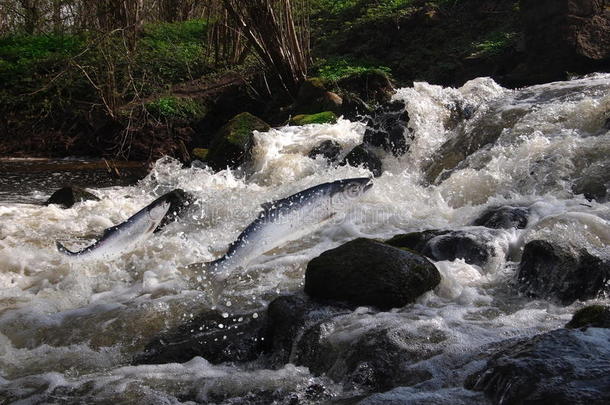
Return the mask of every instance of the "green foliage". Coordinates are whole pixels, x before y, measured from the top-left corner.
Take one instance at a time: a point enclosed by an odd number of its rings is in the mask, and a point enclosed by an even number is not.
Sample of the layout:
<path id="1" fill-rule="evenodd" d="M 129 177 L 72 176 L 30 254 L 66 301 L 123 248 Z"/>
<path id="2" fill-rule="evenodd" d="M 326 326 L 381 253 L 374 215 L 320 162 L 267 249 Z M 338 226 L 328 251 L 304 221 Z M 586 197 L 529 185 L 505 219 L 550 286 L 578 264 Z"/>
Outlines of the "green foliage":
<path id="1" fill-rule="evenodd" d="M 154 40 L 178 42 L 183 43 L 201 43 L 205 38 L 208 27 L 207 25 L 207 21 L 200 19 L 194 19 L 181 22 L 146 24 L 143 28 L 143 37 Z"/>
<path id="2" fill-rule="evenodd" d="M 33 80 L 35 75 L 51 71 L 60 62 L 82 50 L 84 45 L 84 38 L 77 36 L 49 34 L 47 35 L 19 35 L 0 38 L 0 82 L 5 86 L 13 86 L 28 79 Z"/>
<path id="3" fill-rule="evenodd" d="M 153 101 L 146 103 L 145 106 L 149 113 L 150 113 L 158 118 L 173 119 L 182 119 L 189 120 L 202 118 L 205 114 L 205 108 L 201 104 L 194 100 L 189 98 L 179 98 L 171 96 L 166 97 L 161 97 Z"/>
<path id="4" fill-rule="evenodd" d="M 207 61 L 204 44 L 207 28 L 206 22 L 202 20 L 191 20 L 183 22 L 153 24 L 145 25 L 138 49 L 137 59 L 142 75 L 153 76 L 165 82 L 174 83 L 192 79 L 208 73 L 211 69 Z"/>
<path id="5" fill-rule="evenodd" d="M 373 63 L 342 58 L 338 58 L 325 61 L 320 61 L 314 69 L 316 75 L 326 81 L 336 81 L 355 74 L 360 74 L 375 71 L 381 71 L 386 74 L 390 73 L 391 69 L 385 66 L 378 66 Z"/>
<path id="6" fill-rule="evenodd" d="M 491 56 L 498 55 L 511 46 L 513 46 L 517 37 L 517 33 L 513 32 L 505 32 L 495 31 L 487 35 L 482 41 L 473 43 L 473 47 L 475 50 L 474 55 L 479 56 Z"/>
<path id="7" fill-rule="evenodd" d="M 314 124 L 334 123 L 337 121 L 337 117 L 334 113 L 330 111 L 326 111 L 315 114 L 302 114 L 294 116 L 291 120 L 291 124 L 299 126 L 303 125 Z"/>

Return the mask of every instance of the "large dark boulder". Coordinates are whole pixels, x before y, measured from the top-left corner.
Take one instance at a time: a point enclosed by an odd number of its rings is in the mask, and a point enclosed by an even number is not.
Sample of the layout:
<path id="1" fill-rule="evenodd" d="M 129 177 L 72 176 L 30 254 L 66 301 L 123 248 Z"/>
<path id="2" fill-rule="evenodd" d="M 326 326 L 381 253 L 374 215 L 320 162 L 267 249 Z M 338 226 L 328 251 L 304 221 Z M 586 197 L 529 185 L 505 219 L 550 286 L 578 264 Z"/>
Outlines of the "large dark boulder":
<path id="1" fill-rule="evenodd" d="M 480 229 L 471 231 L 461 230 L 456 231 L 444 230 L 427 230 L 423 231 L 397 235 L 385 242 L 392 246 L 406 248 L 413 250 L 436 261 L 463 259 L 466 263 L 484 266 L 494 257 L 498 254 L 494 245 L 496 235 L 492 231 Z"/>
<path id="2" fill-rule="evenodd" d="M 576 300 L 584 300 L 594 298 L 610 290 L 608 283 L 610 279 L 610 261 L 593 255 L 584 249 L 578 252 L 574 252 L 569 249 L 541 240 L 534 240 L 525 245 L 521 262 L 519 266 L 517 279 L 520 291 L 530 296 L 555 299 L 566 305 L 570 304 Z"/>
<path id="3" fill-rule="evenodd" d="M 601 305 L 591 305 L 578 310 L 573 316 L 569 323 L 566 324 L 566 328 L 583 328 L 587 327 L 610 328 L 610 307 Z"/>
<path id="4" fill-rule="evenodd" d="M 520 9 L 523 28 L 526 59 L 526 68 L 517 73 L 522 83 L 537 83 L 567 79 L 567 72 L 588 73 L 607 69 L 610 65 L 610 2 L 606 0 L 520 0 Z"/>
<path id="5" fill-rule="evenodd" d="M 237 115 L 224 125 L 216 134 L 209 148 L 206 158 L 206 162 L 215 170 L 222 170 L 228 167 L 234 168 L 244 163 L 247 158 L 253 143 L 253 131 L 267 131 L 271 128 L 268 124 L 250 113 L 245 112 Z"/>
<path id="6" fill-rule="evenodd" d="M 509 229 L 513 228 L 522 229 L 526 227 L 528 223 L 529 209 L 525 207 L 499 206 L 501 207 L 497 207 L 489 208 L 473 221 L 473 225 L 496 229 Z"/>
<path id="7" fill-rule="evenodd" d="M 360 238 L 323 253 L 309 262 L 306 270 L 305 281 L 305 292 L 313 298 L 344 301 L 353 305 L 371 305 L 383 309 L 401 307 L 411 302 L 424 293 L 433 289 L 440 283 L 441 277 L 435 266 L 426 258 L 416 253 L 396 248 L 370 239 Z"/>
<path id="8" fill-rule="evenodd" d="M 197 315 L 192 319 L 172 330 L 152 340 L 145 348 L 143 352 L 135 357 L 133 361 L 134 364 L 159 364 L 176 362 L 181 363 L 189 360 L 196 356 L 200 356 L 214 364 L 225 362 L 238 362 L 256 359 L 263 351 L 264 338 L 266 329 L 266 318 L 265 313 L 254 313 L 224 314 L 218 311 L 210 310 Z"/>
<path id="9" fill-rule="evenodd" d="M 76 203 L 90 200 L 95 201 L 101 200 L 98 197 L 82 188 L 75 186 L 66 186 L 54 192 L 45 203 L 45 205 L 56 204 L 60 205 L 64 208 L 70 208 Z"/>
<path id="10" fill-rule="evenodd" d="M 494 404 L 588 404 L 610 404 L 610 329 L 588 329 L 588 331 L 560 329 L 518 342 L 493 354 L 483 369 L 467 379 L 466 387 L 478 391 L 483 391 Z"/>
<path id="11" fill-rule="evenodd" d="M 408 151 L 409 147 L 405 133 L 409 131 L 407 127 L 409 121 L 409 117 L 406 111 L 404 102 L 400 101 L 395 101 L 388 104 L 380 106 L 374 110 L 367 124 L 367 128 L 363 140 L 364 144 L 382 148 L 387 152 L 391 152 L 395 156 L 402 156 Z M 409 138 L 413 137 L 409 134 Z"/>
<path id="12" fill-rule="evenodd" d="M 361 166 L 370 171 L 375 177 L 379 177 L 383 173 L 381 160 L 375 153 L 363 145 L 358 145 L 351 150 L 344 158 L 341 163 L 342 166 L 348 164 L 355 167 Z"/>

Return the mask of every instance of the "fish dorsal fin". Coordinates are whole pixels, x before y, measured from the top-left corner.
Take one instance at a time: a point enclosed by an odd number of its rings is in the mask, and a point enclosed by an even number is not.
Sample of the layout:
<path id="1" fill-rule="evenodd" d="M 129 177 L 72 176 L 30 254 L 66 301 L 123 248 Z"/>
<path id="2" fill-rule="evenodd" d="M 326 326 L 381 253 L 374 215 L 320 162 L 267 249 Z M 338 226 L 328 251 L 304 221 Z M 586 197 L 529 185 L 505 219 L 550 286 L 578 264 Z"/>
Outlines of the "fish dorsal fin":
<path id="1" fill-rule="evenodd" d="M 271 202 L 266 202 L 261 204 L 260 206 L 265 212 L 277 206 L 277 201 L 269 201 Z"/>

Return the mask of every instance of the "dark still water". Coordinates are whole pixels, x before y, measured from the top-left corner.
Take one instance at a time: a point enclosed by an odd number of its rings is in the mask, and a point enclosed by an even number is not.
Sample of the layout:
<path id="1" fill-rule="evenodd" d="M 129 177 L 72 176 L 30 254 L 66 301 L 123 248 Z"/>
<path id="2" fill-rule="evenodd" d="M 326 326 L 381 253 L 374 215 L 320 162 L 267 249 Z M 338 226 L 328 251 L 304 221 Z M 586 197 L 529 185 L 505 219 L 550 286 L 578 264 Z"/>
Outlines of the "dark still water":
<path id="1" fill-rule="evenodd" d="M 106 162 L 102 160 L 70 159 L 24 159 L 0 158 L 0 202 L 27 203 L 38 203 L 43 202 L 57 189 L 67 185 L 74 185 L 85 188 L 99 188 L 132 185 L 145 176 L 147 170 L 146 165 L 140 162 Z"/>

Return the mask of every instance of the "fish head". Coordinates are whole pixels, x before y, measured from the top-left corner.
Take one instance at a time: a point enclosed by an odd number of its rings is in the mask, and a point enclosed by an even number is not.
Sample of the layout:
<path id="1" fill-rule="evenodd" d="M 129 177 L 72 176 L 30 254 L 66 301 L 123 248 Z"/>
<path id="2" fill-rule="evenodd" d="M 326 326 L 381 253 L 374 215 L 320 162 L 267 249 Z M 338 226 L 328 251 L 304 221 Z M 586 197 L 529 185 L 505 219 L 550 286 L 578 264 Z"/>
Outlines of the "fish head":
<path id="1" fill-rule="evenodd" d="M 148 215 L 152 221 L 157 222 L 161 221 L 166 214 L 170 206 L 170 202 L 167 200 L 163 201 L 159 202 L 161 203 L 153 205 L 148 211 Z"/>
<path id="2" fill-rule="evenodd" d="M 366 177 L 364 178 L 353 178 L 340 180 L 332 183 L 330 194 L 331 198 L 335 203 L 340 202 L 347 203 L 360 197 L 370 189 L 373 185 L 372 178 Z"/>

